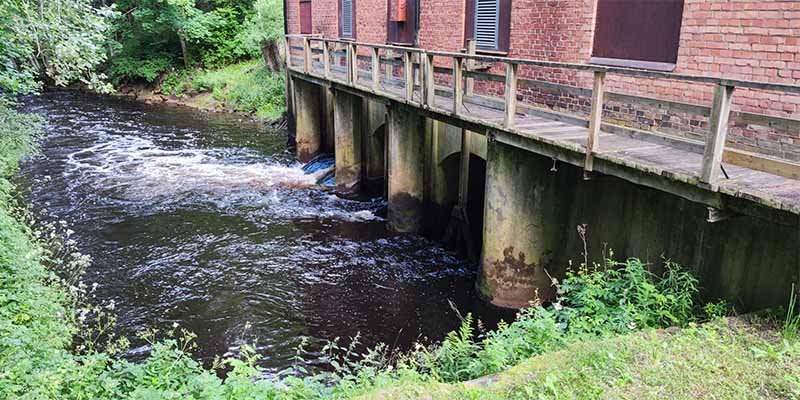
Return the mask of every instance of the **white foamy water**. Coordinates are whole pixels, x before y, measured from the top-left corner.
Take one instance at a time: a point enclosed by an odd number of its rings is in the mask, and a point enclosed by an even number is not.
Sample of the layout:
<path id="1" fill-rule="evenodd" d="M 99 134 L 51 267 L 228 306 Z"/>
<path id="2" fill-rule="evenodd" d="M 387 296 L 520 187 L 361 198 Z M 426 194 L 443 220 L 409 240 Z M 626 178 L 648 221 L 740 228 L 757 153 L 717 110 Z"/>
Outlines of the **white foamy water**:
<path id="1" fill-rule="evenodd" d="M 72 154 L 67 159 L 67 173 L 70 178 L 120 200 L 137 201 L 154 201 L 192 196 L 205 196 L 212 197 L 239 192 L 260 192 L 277 186 L 295 188 L 313 186 L 326 171 L 322 170 L 312 174 L 305 174 L 299 165 L 287 166 L 265 160 L 255 162 L 251 160 L 225 159 L 225 153 L 218 150 L 193 149 L 185 150 L 169 150 L 157 147 L 150 139 L 123 136 L 87 148 Z"/>

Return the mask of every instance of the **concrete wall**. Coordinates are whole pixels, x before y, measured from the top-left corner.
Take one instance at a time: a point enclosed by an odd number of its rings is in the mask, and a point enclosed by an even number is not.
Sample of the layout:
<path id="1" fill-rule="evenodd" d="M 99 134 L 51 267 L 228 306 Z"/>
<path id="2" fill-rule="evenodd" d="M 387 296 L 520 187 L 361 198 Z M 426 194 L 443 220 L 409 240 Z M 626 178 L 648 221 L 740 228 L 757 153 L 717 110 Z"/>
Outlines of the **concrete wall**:
<path id="1" fill-rule="evenodd" d="M 540 292 L 550 287 L 541 270 L 545 269 L 552 277 L 561 277 L 570 261 L 576 266 L 583 262 L 584 243 L 577 228 L 585 225 L 588 262 L 600 262 L 613 251 L 616 261 L 634 256 L 652 264 L 654 272 L 660 272 L 665 257 L 695 271 L 700 279 L 704 296 L 709 299 L 724 298 L 736 305 L 739 311 L 784 305 L 789 296 L 791 283 L 800 280 L 800 250 L 796 245 L 800 236 L 797 226 L 780 225 L 755 218 L 742 216 L 714 223 L 707 222 L 708 212 L 706 207 L 667 193 L 642 187 L 616 178 L 604 177 L 587 181 L 582 178 L 582 169 L 558 163 L 554 172 L 551 159 L 492 142 L 488 161 L 486 221 L 484 239 L 481 292 L 489 298 L 499 298 L 495 303 L 502 305 L 519 305 L 519 297 L 532 294 L 530 286 L 540 285 Z"/>

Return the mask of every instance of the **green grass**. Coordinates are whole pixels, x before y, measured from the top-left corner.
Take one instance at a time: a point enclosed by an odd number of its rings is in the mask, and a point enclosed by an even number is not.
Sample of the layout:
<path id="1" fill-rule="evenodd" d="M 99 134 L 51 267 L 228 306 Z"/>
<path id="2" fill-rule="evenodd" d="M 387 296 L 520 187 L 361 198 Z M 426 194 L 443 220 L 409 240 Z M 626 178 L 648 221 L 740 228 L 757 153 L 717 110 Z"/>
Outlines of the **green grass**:
<path id="1" fill-rule="evenodd" d="M 215 102 L 227 110 L 232 111 L 253 114 L 260 118 L 273 119 L 281 116 L 285 112 L 284 79 L 283 73 L 272 73 L 264 67 L 263 60 L 252 60 L 231 65 L 217 69 L 207 70 L 178 71 L 168 75 L 160 85 L 161 93 L 186 98 L 189 103 L 198 102 L 200 106 L 208 106 L 210 102 Z"/>
<path id="2" fill-rule="evenodd" d="M 364 399 L 562 399 L 763 399 L 800 398 L 800 344 L 781 341 L 777 329 L 761 330 L 740 321 L 723 319 L 701 325 L 693 325 L 681 330 L 659 331 L 653 330 L 601 340 L 574 343 L 562 350 L 533 357 L 506 371 L 487 379 L 455 384 L 425 384 L 404 381 L 390 388 L 365 394 Z"/>

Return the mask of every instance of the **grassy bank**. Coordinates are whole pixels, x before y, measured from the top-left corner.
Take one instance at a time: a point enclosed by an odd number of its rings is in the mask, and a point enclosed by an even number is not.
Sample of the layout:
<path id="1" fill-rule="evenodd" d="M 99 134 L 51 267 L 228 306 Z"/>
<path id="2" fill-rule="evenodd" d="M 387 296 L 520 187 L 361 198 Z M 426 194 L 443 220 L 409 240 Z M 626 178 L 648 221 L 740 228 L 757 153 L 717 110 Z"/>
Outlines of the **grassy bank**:
<path id="1" fill-rule="evenodd" d="M 668 397 L 767 398 L 800 396 L 800 356 L 795 329 L 782 334 L 723 323 L 724 307 L 718 304 L 700 306 L 696 279 L 680 266 L 666 261 L 664 275 L 656 276 L 637 259 L 574 268 L 557 286 L 559 298 L 553 304 L 533 306 L 519 313 L 516 321 L 492 331 L 481 330 L 481 324 L 465 314 L 461 328 L 449 334 L 438 346 L 422 346 L 405 353 L 395 353 L 382 346 L 354 356 L 352 347 L 329 344 L 315 362 L 331 365 L 331 372 L 311 374 L 303 368 L 304 352 L 299 352 L 297 365 L 268 380 L 256 365 L 257 355 L 245 345 L 239 357 L 223 360 L 214 367 L 231 370 L 224 380 L 191 358 L 193 335 L 175 326 L 153 327 L 160 330 L 141 333 L 151 351 L 144 361 L 131 362 L 119 357 L 126 350 L 127 340 L 112 336 L 113 305 L 88 302 L 93 285 L 80 282 L 81 272 L 90 260 L 78 253 L 65 223 L 32 216 L 15 196 L 19 195 L 9 180 L 21 158 L 33 151 L 39 131 L 37 119 L 18 114 L 0 105 L 0 398 L 65 399 L 288 399 L 425 397 L 429 398 L 547 398 Z M 474 379 L 498 374 L 496 381 L 476 383 Z M 682 328 L 666 333 L 655 329 L 674 326 Z"/>
<path id="2" fill-rule="evenodd" d="M 273 119 L 281 116 L 285 110 L 284 77 L 282 73 L 274 73 L 266 69 L 262 60 L 252 60 L 222 67 L 218 69 L 205 69 L 183 70 L 166 75 L 158 88 L 161 94 L 176 97 L 188 105 L 206 109 L 212 109 L 252 114 L 260 118 Z"/>
<path id="3" fill-rule="evenodd" d="M 783 342 L 770 328 L 753 326 L 738 320 L 721 319 L 699 326 L 691 326 L 682 330 L 660 331 L 653 330 L 609 339 L 572 344 L 562 350 L 533 357 L 506 371 L 488 378 L 459 384 L 405 384 L 364 395 L 364 399 L 542 399 L 666 399 L 800 399 L 800 346 Z"/>

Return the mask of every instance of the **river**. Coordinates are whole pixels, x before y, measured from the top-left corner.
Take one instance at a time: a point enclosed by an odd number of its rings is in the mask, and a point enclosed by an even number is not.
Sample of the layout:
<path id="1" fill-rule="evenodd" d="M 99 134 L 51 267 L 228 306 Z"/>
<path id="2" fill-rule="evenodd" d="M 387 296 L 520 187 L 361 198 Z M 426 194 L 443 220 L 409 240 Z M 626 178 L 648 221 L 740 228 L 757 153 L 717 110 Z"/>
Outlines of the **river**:
<path id="1" fill-rule="evenodd" d="M 25 100 L 22 110 L 42 115 L 47 120 L 41 154 L 25 162 L 20 175 L 32 208 L 68 222 L 82 251 L 94 258 L 83 279 L 88 286 L 97 283 L 94 301 L 105 304 L 114 301 L 118 332 L 134 341 L 128 356 L 135 358 L 147 353 L 146 343 L 135 339 L 135 333 L 147 328 L 168 329 L 175 323 L 197 334 L 195 357 L 208 365 L 215 356 L 235 356 L 242 344 L 253 344 L 261 358 L 260 365 L 273 372 L 291 365 L 296 346 L 306 337 L 312 350 L 337 337 L 346 340 L 358 334 L 364 347 L 383 342 L 393 348 L 406 349 L 419 340 L 434 342 L 459 325 L 458 315 L 449 307 L 451 302 L 463 315 L 470 311 L 492 327 L 500 315 L 477 298 L 474 288 L 476 265 L 458 259 L 435 242 L 416 235 L 397 235 L 387 231 L 379 213 L 384 199 L 352 200 L 340 198 L 315 183 L 322 171 L 306 175 L 287 149 L 285 132 L 276 132 L 240 116 L 211 114 L 173 106 L 143 104 L 124 99 L 69 92 L 53 92 Z"/>

